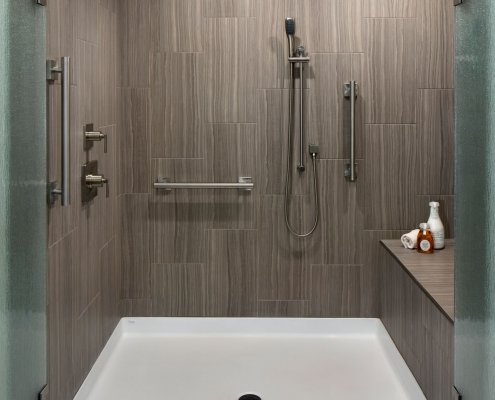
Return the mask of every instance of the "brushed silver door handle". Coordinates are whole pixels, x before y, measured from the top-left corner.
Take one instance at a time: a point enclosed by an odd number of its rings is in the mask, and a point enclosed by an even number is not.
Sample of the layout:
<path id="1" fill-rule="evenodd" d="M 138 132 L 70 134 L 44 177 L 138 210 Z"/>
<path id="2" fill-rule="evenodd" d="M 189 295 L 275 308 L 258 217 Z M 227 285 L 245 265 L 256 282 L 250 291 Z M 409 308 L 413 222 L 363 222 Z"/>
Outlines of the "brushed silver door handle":
<path id="1" fill-rule="evenodd" d="M 47 60 L 47 80 L 51 82 L 55 81 L 59 75 L 61 76 L 62 100 L 62 136 L 61 140 L 62 146 L 62 174 L 61 185 L 58 189 L 56 183 L 51 183 L 53 188 L 51 194 L 52 202 L 55 195 L 60 195 L 62 204 L 65 207 L 70 205 L 71 198 L 70 191 L 70 57 L 61 57 L 60 66 L 57 66 L 54 60 Z"/>

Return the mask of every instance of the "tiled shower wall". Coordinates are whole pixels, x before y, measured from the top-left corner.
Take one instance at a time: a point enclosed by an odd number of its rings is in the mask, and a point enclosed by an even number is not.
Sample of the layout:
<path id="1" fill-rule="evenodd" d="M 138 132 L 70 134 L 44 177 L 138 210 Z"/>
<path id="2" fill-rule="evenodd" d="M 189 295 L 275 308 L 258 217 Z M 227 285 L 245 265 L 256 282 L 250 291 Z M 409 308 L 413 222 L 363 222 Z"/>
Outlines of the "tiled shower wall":
<path id="1" fill-rule="evenodd" d="M 50 400 L 71 399 L 121 315 L 204 316 L 378 316 L 380 239 L 397 237 L 428 217 L 428 200 L 439 199 L 449 235 L 453 218 L 453 137 L 452 130 L 453 8 L 448 0 L 78 0 L 50 0 L 48 6 L 48 57 L 57 59 L 66 55 L 72 56 L 72 206 L 64 209 L 58 204 L 50 209 L 49 286 Z M 283 214 L 288 96 L 287 47 L 283 21 L 286 16 L 296 17 L 298 34 L 312 58 L 304 83 L 306 128 L 310 141 L 321 145 L 318 164 L 321 222 L 314 237 L 298 240 L 287 233 Z M 176 191 L 169 194 L 153 191 L 152 182 L 160 175 L 176 181 L 236 181 L 239 176 L 252 176 L 257 188 L 250 194 L 225 191 Z M 349 104 L 343 97 L 343 83 L 353 78 L 359 82 L 357 126 L 359 167 L 357 183 L 348 183 L 342 176 L 348 155 Z M 309 228 L 313 215 L 310 167 L 301 177 L 294 171 L 291 198 L 291 217 L 298 229 Z M 110 197 L 102 194 L 90 205 L 80 205 L 80 165 L 91 159 L 99 159 L 101 172 L 110 177 Z M 60 179 L 60 85 L 49 85 L 49 114 L 50 180 Z M 82 125 L 91 122 L 110 136 L 107 155 L 100 143 L 87 153 L 82 150 Z"/>
<path id="2" fill-rule="evenodd" d="M 48 301 L 49 337 L 49 400 L 68 400 L 72 399 L 120 317 L 118 306 L 120 285 L 120 267 L 117 260 L 118 243 L 116 233 L 118 212 L 116 195 L 117 113 L 116 79 L 117 57 L 117 0 L 49 0 L 47 8 L 47 30 L 48 58 L 58 59 L 63 56 L 70 56 L 72 61 L 71 96 L 71 206 L 66 208 L 60 207 L 60 199 L 49 211 L 49 297 Z M 49 179 L 60 181 L 61 95 L 59 82 L 49 85 L 48 98 Z M 100 169 L 110 180 L 110 196 L 106 199 L 104 188 L 92 203 L 85 205 L 81 204 L 81 165 L 92 158 L 99 161 Z M 92 123 L 108 135 L 108 154 L 103 153 L 103 143 L 97 143 L 88 153 L 83 150 L 83 125 L 87 123 Z"/>
<path id="3" fill-rule="evenodd" d="M 120 103 L 119 131 L 120 162 L 119 202 L 121 207 L 122 305 L 123 315 L 156 316 L 281 316 L 346 317 L 378 316 L 380 239 L 397 237 L 428 218 L 428 201 L 440 200 L 448 235 L 452 235 L 453 209 L 453 12 L 452 0 L 121 0 L 118 12 L 120 73 L 118 79 Z M 321 145 L 318 166 L 321 222 L 314 236 L 302 240 L 289 235 L 284 222 L 284 178 L 287 153 L 288 86 L 287 43 L 283 25 L 285 16 L 296 17 L 297 36 L 305 45 L 311 57 L 303 88 L 306 101 L 305 120 L 308 141 Z M 156 192 L 151 185 L 159 175 L 180 182 L 236 182 L 239 176 L 253 176 L 256 187 L 251 194 L 223 191 L 178 190 L 172 193 Z M 303 175 L 293 171 L 290 214 L 297 229 L 309 229 L 313 216 L 310 159 Z M 348 155 L 349 102 L 343 98 L 343 84 L 352 78 L 359 82 L 357 127 L 358 181 L 352 184 L 343 177 Z"/>

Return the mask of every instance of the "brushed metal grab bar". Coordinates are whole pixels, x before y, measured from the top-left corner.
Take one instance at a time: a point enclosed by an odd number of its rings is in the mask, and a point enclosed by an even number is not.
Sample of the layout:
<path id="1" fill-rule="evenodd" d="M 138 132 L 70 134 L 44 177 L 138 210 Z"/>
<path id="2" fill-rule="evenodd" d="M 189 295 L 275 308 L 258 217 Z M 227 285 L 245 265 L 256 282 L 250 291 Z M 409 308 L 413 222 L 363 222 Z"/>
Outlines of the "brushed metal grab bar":
<path id="1" fill-rule="evenodd" d="M 355 122 L 356 116 L 356 102 L 358 94 L 358 85 L 356 81 L 352 80 L 344 85 L 344 97 L 350 99 L 350 162 L 346 165 L 345 176 L 349 181 L 354 182 L 357 180 L 356 165 L 356 126 Z"/>
<path id="2" fill-rule="evenodd" d="M 167 178 L 158 178 L 154 184 L 154 188 L 157 189 L 169 190 L 176 189 L 234 189 L 247 191 L 251 191 L 254 187 L 253 181 L 251 177 L 239 177 L 239 181 L 235 183 L 180 183 L 172 182 Z"/>
<path id="3" fill-rule="evenodd" d="M 55 194 L 61 196 L 62 206 L 70 206 L 70 117 L 70 57 L 61 57 L 60 67 L 56 65 L 56 61 L 52 60 L 47 60 L 47 80 L 51 82 L 57 80 L 57 75 L 61 75 L 62 99 L 62 182 L 60 188 L 57 188 L 57 183 L 53 181 L 50 185 L 51 189 L 51 202 L 53 202 Z"/>

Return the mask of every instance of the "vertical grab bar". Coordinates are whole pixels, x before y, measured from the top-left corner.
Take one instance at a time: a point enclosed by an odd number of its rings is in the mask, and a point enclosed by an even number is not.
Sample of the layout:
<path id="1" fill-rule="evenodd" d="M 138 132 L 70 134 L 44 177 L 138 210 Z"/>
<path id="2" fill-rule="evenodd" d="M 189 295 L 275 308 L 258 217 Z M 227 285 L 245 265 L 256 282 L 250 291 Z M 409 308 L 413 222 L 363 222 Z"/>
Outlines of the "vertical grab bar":
<path id="1" fill-rule="evenodd" d="M 56 183 L 51 183 L 51 193 L 52 203 L 54 195 L 60 195 L 62 206 L 66 207 L 70 205 L 70 120 L 70 57 L 62 57 L 60 67 L 56 67 L 56 62 L 52 60 L 48 60 L 47 65 L 47 80 L 52 82 L 57 79 L 57 74 L 61 74 L 62 98 L 62 182 L 60 188 L 56 188 Z"/>
<path id="2" fill-rule="evenodd" d="M 349 181 L 354 182 L 357 180 L 356 165 L 356 131 L 355 133 L 356 126 L 355 122 L 356 106 L 356 101 L 358 94 L 358 85 L 356 81 L 352 80 L 344 85 L 344 97 L 350 99 L 350 161 L 347 165 L 345 171 L 345 176 Z"/>

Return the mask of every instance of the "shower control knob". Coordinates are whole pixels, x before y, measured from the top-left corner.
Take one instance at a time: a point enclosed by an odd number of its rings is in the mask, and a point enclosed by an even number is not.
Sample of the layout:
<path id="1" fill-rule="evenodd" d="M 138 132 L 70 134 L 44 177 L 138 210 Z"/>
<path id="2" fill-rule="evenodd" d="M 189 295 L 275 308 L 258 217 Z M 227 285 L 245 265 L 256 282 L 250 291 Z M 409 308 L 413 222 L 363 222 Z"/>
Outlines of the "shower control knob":
<path id="1" fill-rule="evenodd" d="M 103 175 L 97 175 L 89 174 L 85 176 L 85 180 L 86 186 L 90 189 L 103 187 L 105 184 L 106 188 L 106 197 L 109 197 L 109 180 Z"/>
<path id="2" fill-rule="evenodd" d="M 103 185 L 108 183 L 108 181 L 105 177 L 104 175 L 96 175 L 88 174 L 90 175 L 86 175 L 86 183 L 88 186 L 97 187 L 103 187 Z"/>
<path id="3" fill-rule="evenodd" d="M 102 174 L 98 173 L 98 163 L 95 159 L 82 166 L 81 183 L 81 198 L 83 203 L 87 203 L 94 199 L 98 194 L 98 188 L 103 188 L 101 187 L 106 186 L 106 197 L 109 197 L 109 179 Z"/>
<path id="4" fill-rule="evenodd" d="M 90 188 L 96 188 L 103 187 L 104 184 L 106 187 L 106 196 L 109 197 L 109 185 L 108 187 L 109 180 L 103 175 L 96 175 L 88 174 L 90 175 L 86 175 L 86 185 Z"/>
<path id="5" fill-rule="evenodd" d="M 94 129 L 94 125 L 92 124 L 86 124 L 84 132 L 85 150 L 89 150 L 92 146 L 94 142 L 98 141 L 98 142 L 103 140 L 104 142 L 104 152 L 107 153 L 107 134 L 104 133 L 100 131 L 95 131 Z"/>

